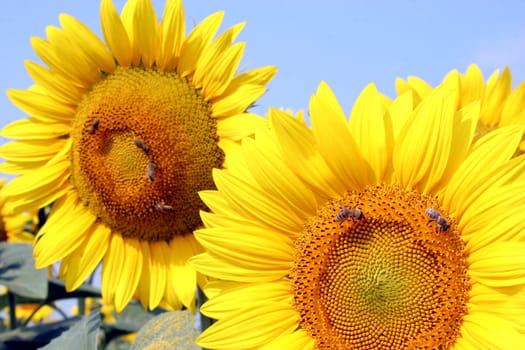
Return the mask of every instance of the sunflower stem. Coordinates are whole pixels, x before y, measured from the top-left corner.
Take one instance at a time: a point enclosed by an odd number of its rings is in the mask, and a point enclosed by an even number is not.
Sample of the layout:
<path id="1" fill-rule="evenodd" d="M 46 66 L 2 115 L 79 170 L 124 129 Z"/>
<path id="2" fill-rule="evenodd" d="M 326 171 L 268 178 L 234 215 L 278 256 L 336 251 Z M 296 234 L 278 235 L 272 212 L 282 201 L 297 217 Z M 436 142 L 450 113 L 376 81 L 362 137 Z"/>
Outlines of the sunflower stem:
<path id="1" fill-rule="evenodd" d="M 8 290 L 7 295 L 9 308 L 9 312 L 10 328 L 12 330 L 16 329 L 17 325 L 16 310 L 16 295 L 12 292 Z"/>
<path id="2" fill-rule="evenodd" d="M 86 303 L 85 298 L 78 298 L 77 302 L 78 304 L 78 314 L 81 315 L 85 315 L 86 313 Z"/>

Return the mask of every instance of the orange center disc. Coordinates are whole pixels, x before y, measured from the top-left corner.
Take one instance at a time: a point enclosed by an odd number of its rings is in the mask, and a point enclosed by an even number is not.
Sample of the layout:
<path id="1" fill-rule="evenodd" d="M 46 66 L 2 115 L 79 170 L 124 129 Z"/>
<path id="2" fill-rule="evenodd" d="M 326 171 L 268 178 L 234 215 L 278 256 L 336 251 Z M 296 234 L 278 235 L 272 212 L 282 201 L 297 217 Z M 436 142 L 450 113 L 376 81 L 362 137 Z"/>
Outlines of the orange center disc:
<path id="1" fill-rule="evenodd" d="M 445 349 L 450 347 L 459 336 L 470 288 L 467 272 L 467 258 L 462 241 L 454 223 L 439 206 L 435 199 L 391 185 L 381 185 L 358 192 L 347 193 L 342 199 L 331 201 L 319 210 L 318 215 L 310 220 L 297 246 L 292 279 L 295 306 L 301 317 L 300 325 L 315 339 L 318 349 Z"/>
<path id="2" fill-rule="evenodd" d="M 199 210 L 207 209 L 198 196 L 198 191 L 215 188 L 211 175 L 213 167 L 221 167 L 225 156 L 218 145 L 216 120 L 211 116 L 210 106 L 192 85 L 174 73 L 148 69 L 119 67 L 116 71 L 94 86 L 78 107 L 71 134 L 73 140 L 72 157 L 72 180 L 81 199 L 91 212 L 110 227 L 125 236 L 148 240 L 170 240 L 176 234 L 188 233 L 200 224 Z"/>

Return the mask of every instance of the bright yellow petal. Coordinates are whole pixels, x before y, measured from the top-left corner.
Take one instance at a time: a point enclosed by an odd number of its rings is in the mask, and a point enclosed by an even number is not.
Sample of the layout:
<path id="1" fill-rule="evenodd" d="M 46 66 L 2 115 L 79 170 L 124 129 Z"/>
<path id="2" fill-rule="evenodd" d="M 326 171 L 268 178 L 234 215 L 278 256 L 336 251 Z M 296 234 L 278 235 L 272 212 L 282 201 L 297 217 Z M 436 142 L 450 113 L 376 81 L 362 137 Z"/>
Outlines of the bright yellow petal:
<path id="1" fill-rule="evenodd" d="M 278 337 L 282 334 L 291 333 L 297 326 L 297 315 L 295 311 L 288 303 L 270 302 L 264 303 L 253 303 L 251 308 L 245 309 L 234 317 L 220 320 L 204 331 L 197 340 L 197 344 L 205 348 L 224 349 L 245 349 L 259 347 Z"/>
<path id="2" fill-rule="evenodd" d="M 362 188 L 368 184 L 375 183 L 375 177 L 373 171 L 368 163 L 361 156 L 360 149 L 348 130 L 346 118 L 335 96 L 326 83 L 322 82 L 318 88 L 317 94 L 313 95 L 310 101 L 310 116 L 312 124 L 312 131 L 317 142 L 319 151 L 336 177 L 338 177 L 339 182 L 343 184 L 343 188 L 348 190 Z"/>
<path id="3" fill-rule="evenodd" d="M 447 166 L 450 152 L 455 106 L 455 96 L 451 91 L 435 90 L 429 97 L 422 101 L 400 133 L 393 155 L 394 175 L 403 187 L 417 189 L 424 193 L 429 193 L 440 180 Z"/>
<path id="4" fill-rule="evenodd" d="M 207 73 L 203 78 L 203 94 L 209 99 L 219 96 L 225 91 L 229 83 L 233 77 L 243 55 L 245 46 L 245 43 L 237 43 L 229 48 L 217 57 L 215 61 Z"/>
<path id="5" fill-rule="evenodd" d="M 101 0 L 100 17 L 102 27 L 102 31 L 106 42 L 112 53 L 119 65 L 126 67 L 131 66 L 133 52 L 130 40 L 118 13 L 111 0 Z"/>
<path id="6" fill-rule="evenodd" d="M 501 173 L 500 168 L 506 161 L 512 157 L 521 139 L 523 132 L 521 127 L 517 126 L 509 126 L 500 128 L 488 134 L 484 137 L 478 140 L 473 150 L 457 170 L 455 175 L 451 178 L 443 197 L 443 205 L 458 217 L 461 218 L 464 212 L 483 191 L 492 184 L 500 179 L 500 177 L 491 176 L 495 173 Z M 486 176 L 471 176 L 474 174 L 483 174 Z"/>
<path id="7" fill-rule="evenodd" d="M 150 0 L 138 0 L 134 8 L 133 17 L 133 26 L 132 43 L 134 54 L 133 62 L 135 66 L 141 63 L 144 67 L 149 68 L 154 64 L 160 44 L 159 42 L 157 17 L 153 6 Z"/>
<path id="8" fill-rule="evenodd" d="M 525 256 L 523 252 L 525 248 L 525 243 L 521 242 L 494 242 L 494 243 L 471 253 L 469 257 L 470 264 L 469 269 L 469 275 L 476 281 L 484 285 L 496 287 L 502 287 L 520 285 L 525 285 Z"/>
<path id="9" fill-rule="evenodd" d="M 115 304 L 115 298 L 120 282 L 120 278 L 115 278 L 115 276 L 121 276 L 124 269 L 124 262 L 126 255 L 124 243 L 124 239 L 119 232 L 112 232 L 107 253 L 104 257 L 102 267 L 102 282 L 101 284 L 104 303 L 109 304 Z"/>
<path id="10" fill-rule="evenodd" d="M 28 118 L 14 121 L 6 126 L 1 130 L 1 135 L 8 138 L 31 140 L 32 139 L 54 139 L 68 135 L 71 129 L 71 126 L 63 122 L 56 122 L 52 123 L 39 121 L 35 118 Z"/>
<path id="11" fill-rule="evenodd" d="M 512 328 L 512 324 L 498 317 L 488 313 L 484 314 L 478 313 L 474 315 L 466 315 L 464 318 L 461 337 L 468 343 L 471 348 L 478 349 L 515 349 L 518 344 L 522 344 L 522 336 L 516 330 Z"/>
<path id="12" fill-rule="evenodd" d="M 189 240 L 191 235 L 181 237 L 177 236 L 171 240 L 169 244 L 171 250 L 178 253 L 174 254 L 170 254 L 170 269 L 172 285 L 178 298 L 182 303 L 184 305 L 193 312 L 195 312 L 196 284 L 196 272 L 188 263 L 188 259 L 194 255 L 192 247 L 188 240 Z"/>
<path id="13" fill-rule="evenodd" d="M 111 230 L 106 226 L 102 224 L 93 224 L 85 234 L 85 239 L 79 247 L 69 255 L 69 258 L 73 260 L 70 262 L 69 271 L 65 277 L 67 290 L 75 290 L 92 274 L 105 255 L 109 245 L 109 239 L 111 235 Z"/>
<path id="14" fill-rule="evenodd" d="M 216 64 L 221 60 L 220 58 L 226 51 L 230 50 L 233 42 L 244 26 L 244 23 L 240 23 L 230 28 L 221 34 L 214 40 L 212 44 L 204 48 L 204 51 L 200 58 L 194 75 L 192 80 L 196 87 L 201 87 L 205 85 L 204 81 L 213 69 Z M 229 83 L 232 77 L 231 76 L 227 78 Z M 224 88 L 221 92 L 229 85 L 225 84 Z M 207 92 L 205 95 L 208 96 Z"/>
<path id="15" fill-rule="evenodd" d="M 187 76 L 195 71 L 198 60 L 205 48 L 211 41 L 218 29 L 222 21 L 224 14 L 223 12 L 218 12 L 209 16 L 199 23 L 191 32 L 182 45 L 179 62 L 177 68 L 177 73 L 183 77 Z"/>
<path id="16" fill-rule="evenodd" d="M 38 268 L 46 267 L 56 262 L 76 249 L 83 243 L 83 239 L 96 219 L 84 206 L 80 201 L 76 193 L 70 192 L 69 194 L 57 200 L 46 222 L 37 235 L 34 249 L 35 265 Z"/>
<path id="17" fill-rule="evenodd" d="M 116 66 L 114 60 L 113 55 L 107 50 L 105 45 L 93 31 L 80 21 L 69 15 L 65 14 L 60 14 L 60 23 L 64 29 L 64 33 L 70 38 L 71 42 L 80 43 L 83 44 L 76 46 L 83 51 L 86 58 L 91 61 L 91 65 L 106 73 L 113 72 Z"/>
<path id="18" fill-rule="evenodd" d="M 211 254 L 233 265 L 237 265 L 241 267 L 253 269 L 271 270 L 275 273 L 281 272 L 283 276 L 287 274 L 292 267 L 292 260 L 294 249 L 293 241 L 285 236 L 271 234 L 274 232 L 253 226 L 242 227 L 234 227 L 198 230 L 195 233 L 197 239 L 207 250 Z"/>
<path id="19" fill-rule="evenodd" d="M 313 350 L 315 343 L 314 339 L 306 333 L 305 329 L 298 329 L 292 333 L 283 335 L 277 338 L 261 348 L 261 350 L 284 349 L 294 349 Z"/>
<path id="20" fill-rule="evenodd" d="M 118 275 L 113 275 L 112 278 L 116 278 L 117 280 L 114 303 L 116 311 L 120 313 L 129 302 L 136 290 L 140 279 L 140 275 L 143 273 L 142 269 L 143 263 L 141 246 L 139 240 L 131 238 L 123 238 L 123 246 L 115 249 L 124 249 L 124 259 L 119 262 L 121 265 L 121 273 Z M 113 254 L 113 245 L 108 250 L 107 255 Z M 117 256 L 121 256 L 120 252 Z"/>
<path id="21" fill-rule="evenodd" d="M 238 114 L 218 121 L 217 129 L 217 133 L 219 137 L 229 139 L 235 141 L 239 141 L 248 136 L 253 135 L 255 131 L 259 128 L 267 125 L 267 120 L 255 114 L 249 113 L 244 113 L 242 114 Z"/>
<path id="22" fill-rule="evenodd" d="M 394 141 L 392 124 L 386 113 L 384 106 L 381 105 L 381 98 L 374 84 L 369 84 L 361 93 L 355 103 L 350 116 L 349 127 L 352 135 L 359 148 L 361 154 L 371 167 L 375 175 L 375 181 L 372 183 L 380 183 L 384 182 L 385 173 L 390 165 L 392 149 L 394 145 Z"/>
<path id="23" fill-rule="evenodd" d="M 38 86 L 40 86 L 46 90 L 52 95 L 54 99 L 59 101 L 65 105 L 70 105 L 75 106 L 81 99 L 85 91 L 80 87 L 73 83 L 68 79 L 36 63 L 25 60 L 25 66 L 28 72 Z M 22 106 L 35 101 L 30 100 L 26 102 L 26 98 L 22 100 Z M 30 112 L 29 113 L 36 112 L 37 116 L 43 114 L 37 107 L 36 111 Z M 23 97 L 23 93 L 18 92 L 19 96 Z M 10 99 L 16 104 L 13 98 Z M 11 94 L 14 92 L 9 92 L 7 93 Z M 69 119 L 71 119 L 71 115 L 69 115 Z"/>
<path id="24" fill-rule="evenodd" d="M 159 30 L 160 42 L 159 56 L 157 61 L 158 65 L 166 70 L 172 70 L 177 64 L 180 51 L 185 35 L 185 21 L 183 5 L 181 0 L 167 0 Z"/>
<path id="25" fill-rule="evenodd" d="M 214 180 L 218 187 L 222 188 L 231 205 L 246 217 L 257 218 L 266 222 L 268 226 L 287 233 L 293 237 L 302 227 L 303 219 L 298 217 L 292 212 L 285 212 L 286 205 L 276 197 L 270 197 L 259 190 L 243 182 L 241 179 L 235 178 L 226 172 L 214 169 L 213 176 Z"/>

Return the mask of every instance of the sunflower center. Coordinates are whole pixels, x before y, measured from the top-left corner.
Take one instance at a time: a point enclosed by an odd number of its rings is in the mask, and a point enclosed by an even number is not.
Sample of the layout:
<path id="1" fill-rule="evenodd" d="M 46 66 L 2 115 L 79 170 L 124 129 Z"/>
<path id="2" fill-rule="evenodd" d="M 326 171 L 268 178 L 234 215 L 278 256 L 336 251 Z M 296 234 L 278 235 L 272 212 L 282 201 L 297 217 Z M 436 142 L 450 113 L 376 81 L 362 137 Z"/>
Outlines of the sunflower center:
<path id="1" fill-rule="evenodd" d="M 120 68 L 95 85 L 79 105 L 72 128 L 72 180 L 83 202 L 95 216 L 122 235 L 147 240 L 170 240 L 174 235 L 188 233 L 200 224 L 199 210 L 207 209 L 196 192 L 206 189 L 215 189 L 210 171 L 215 167 L 221 167 L 225 156 L 218 145 L 216 120 L 211 116 L 210 106 L 188 81 L 171 72 L 165 72 L 154 69 L 130 68 Z"/>
<path id="2" fill-rule="evenodd" d="M 405 190 L 393 185 L 382 185 L 368 188 L 360 192 L 349 192 L 341 199 L 328 202 L 307 224 L 303 235 L 298 241 L 292 278 L 295 306 L 301 317 L 300 325 L 316 340 L 317 348 L 395 349 L 410 348 L 444 349 L 450 347 L 460 335 L 459 331 L 465 314 L 470 286 L 467 270 L 467 258 L 462 241 L 454 223 L 434 198 Z"/>

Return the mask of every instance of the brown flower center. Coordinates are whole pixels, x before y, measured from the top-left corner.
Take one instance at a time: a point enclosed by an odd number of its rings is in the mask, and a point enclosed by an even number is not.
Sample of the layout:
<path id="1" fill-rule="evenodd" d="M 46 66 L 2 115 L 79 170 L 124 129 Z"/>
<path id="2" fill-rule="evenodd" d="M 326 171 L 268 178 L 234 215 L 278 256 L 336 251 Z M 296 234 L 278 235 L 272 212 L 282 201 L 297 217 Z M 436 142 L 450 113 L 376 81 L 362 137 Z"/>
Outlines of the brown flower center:
<path id="1" fill-rule="evenodd" d="M 92 213 L 109 226 L 126 236 L 147 240 L 170 240 L 174 235 L 188 233 L 200 224 L 199 210 L 206 208 L 196 193 L 200 190 L 215 189 L 210 171 L 215 167 L 221 167 L 225 156 L 218 146 L 216 121 L 211 115 L 210 106 L 188 81 L 173 73 L 150 69 L 118 67 L 116 71 L 95 85 L 79 105 L 72 129 L 73 146 L 72 153 L 72 180 L 80 197 Z"/>
<path id="2" fill-rule="evenodd" d="M 362 192 L 348 192 L 342 199 L 330 201 L 309 221 L 297 247 L 292 279 L 295 306 L 300 315 L 300 324 L 316 341 L 317 349 L 401 349 L 406 348 L 445 349 L 450 347 L 459 336 L 463 317 L 467 312 L 468 293 L 470 289 L 464 245 L 453 221 L 433 198 L 390 185 L 365 188 Z"/>

